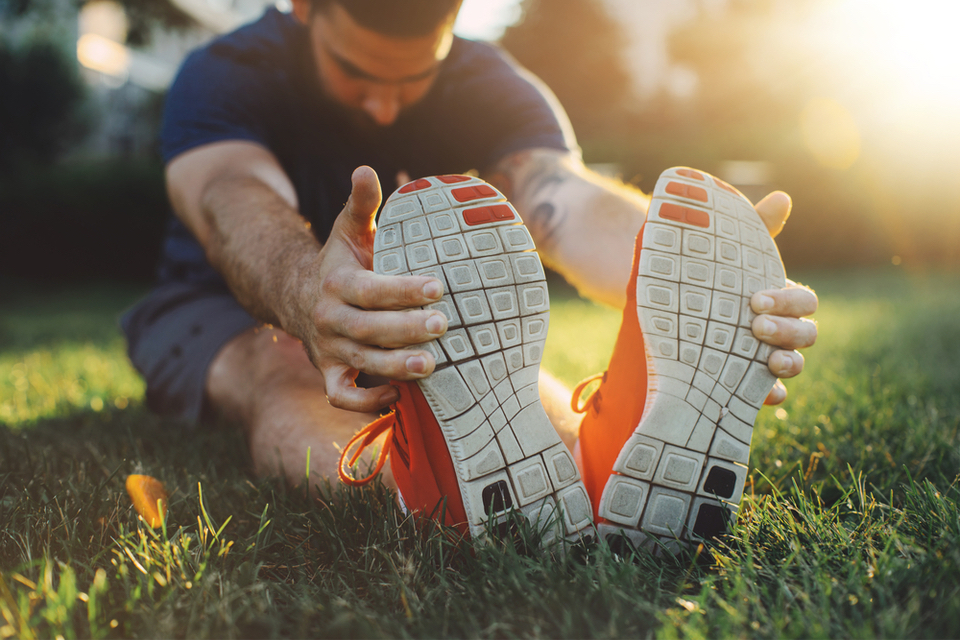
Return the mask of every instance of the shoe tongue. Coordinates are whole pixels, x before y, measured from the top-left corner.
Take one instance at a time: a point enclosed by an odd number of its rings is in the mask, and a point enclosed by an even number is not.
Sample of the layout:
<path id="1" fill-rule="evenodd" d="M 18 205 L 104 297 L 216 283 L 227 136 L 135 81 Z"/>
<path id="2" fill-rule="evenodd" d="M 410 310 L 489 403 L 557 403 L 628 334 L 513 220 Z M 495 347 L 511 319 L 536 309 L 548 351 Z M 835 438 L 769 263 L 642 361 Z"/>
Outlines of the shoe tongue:
<path id="1" fill-rule="evenodd" d="M 636 284 L 639 272 L 639 263 L 642 241 L 642 228 L 635 243 L 634 261 L 621 325 L 605 378 L 598 392 L 603 394 L 603 401 L 597 412 L 589 411 L 584 415 L 580 431 L 581 471 L 592 502 L 596 511 L 603 490 L 620 450 L 640 422 L 646 402 L 648 376 L 646 352 L 638 317 Z"/>

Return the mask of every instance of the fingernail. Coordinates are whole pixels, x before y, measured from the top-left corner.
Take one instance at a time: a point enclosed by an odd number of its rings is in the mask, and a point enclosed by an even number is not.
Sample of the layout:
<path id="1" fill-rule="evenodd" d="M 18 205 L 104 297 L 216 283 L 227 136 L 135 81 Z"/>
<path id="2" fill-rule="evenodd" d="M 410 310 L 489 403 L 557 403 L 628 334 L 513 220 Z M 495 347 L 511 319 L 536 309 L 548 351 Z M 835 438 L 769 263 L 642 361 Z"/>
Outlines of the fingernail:
<path id="1" fill-rule="evenodd" d="M 436 280 L 431 280 L 424 285 L 422 291 L 424 296 L 429 299 L 438 299 L 442 297 L 443 289 L 442 284 Z"/>
<path id="2" fill-rule="evenodd" d="M 411 356 L 406 361 L 406 367 L 408 372 L 418 374 L 426 373 L 427 369 L 427 364 L 426 359 L 422 356 Z"/>
<path id="3" fill-rule="evenodd" d="M 380 397 L 379 401 L 381 405 L 388 405 L 393 403 L 399 400 L 399 394 L 395 389 L 391 387 L 391 389 L 383 393 Z"/>
<path id="4" fill-rule="evenodd" d="M 437 313 L 430 316 L 426 321 L 425 326 L 428 333 L 438 336 L 443 334 L 446 330 L 447 326 L 447 318 L 442 314 Z"/>
<path id="5" fill-rule="evenodd" d="M 760 294 L 756 297 L 757 301 L 754 310 L 759 313 L 771 310 L 774 306 L 775 302 L 773 298 L 767 295 Z"/>
<path id="6" fill-rule="evenodd" d="M 762 319 L 759 325 L 759 332 L 761 337 L 769 338 L 774 336 L 777 330 L 777 326 L 772 320 L 766 319 Z"/>
<path id="7" fill-rule="evenodd" d="M 782 377 L 792 373 L 793 363 L 793 357 L 788 353 L 781 353 L 780 358 L 780 365 L 774 373 L 779 377 Z"/>

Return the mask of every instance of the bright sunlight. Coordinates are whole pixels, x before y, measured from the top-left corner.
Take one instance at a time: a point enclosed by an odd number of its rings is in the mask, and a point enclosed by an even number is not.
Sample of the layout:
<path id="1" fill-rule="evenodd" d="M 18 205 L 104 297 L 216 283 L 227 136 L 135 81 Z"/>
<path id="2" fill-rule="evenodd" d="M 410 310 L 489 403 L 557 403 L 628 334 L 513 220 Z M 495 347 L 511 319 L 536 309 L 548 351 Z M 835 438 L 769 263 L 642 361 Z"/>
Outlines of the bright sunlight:
<path id="1" fill-rule="evenodd" d="M 836 61 L 838 67 L 854 67 L 869 77 L 878 71 L 882 71 L 887 89 L 907 100 L 920 102 L 947 101 L 954 105 L 960 103 L 960 40 L 956 36 L 956 26 L 960 21 L 960 5 L 942 0 L 840 0 L 822 16 L 823 34 L 844 57 Z"/>

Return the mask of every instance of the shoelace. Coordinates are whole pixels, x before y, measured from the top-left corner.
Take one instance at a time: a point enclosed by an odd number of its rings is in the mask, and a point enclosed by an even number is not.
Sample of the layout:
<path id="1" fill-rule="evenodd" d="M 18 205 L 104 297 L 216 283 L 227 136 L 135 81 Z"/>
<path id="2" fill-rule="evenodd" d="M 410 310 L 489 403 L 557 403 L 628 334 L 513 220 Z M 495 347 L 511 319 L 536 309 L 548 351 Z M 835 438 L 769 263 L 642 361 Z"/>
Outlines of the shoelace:
<path id="1" fill-rule="evenodd" d="M 606 382 L 607 372 L 602 372 L 590 376 L 578 383 L 573 392 L 571 399 L 571 409 L 576 413 L 585 413 L 591 406 L 595 411 L 599 411 L 601 401 L 600 386 L 595 390 L 581 403 L 579 402 L 584 389 L 598 379 L 601 383 Z"/>
<path id="2" fill-rule="evenodd" d="M 341 453 L 338 469 L 339 479 L 345 484 L 353 487 L 362 486 L 370 482 L 381 470 L 392 448 L 393 439 L 391 433 L 385 440 L 378 454 L 375 467 L 367 476 L 360 478 L 355 478 L 348 472 L 357 461 L 364 450 L 376 441 L 379 436 L 386 432 L 391 432 L 396 424 L 396 411 L 391 412 L 375 420 L 355 434 Z M 347 459 L 349 452 L 359 441 L 359 447 L 353 455 Z"/>

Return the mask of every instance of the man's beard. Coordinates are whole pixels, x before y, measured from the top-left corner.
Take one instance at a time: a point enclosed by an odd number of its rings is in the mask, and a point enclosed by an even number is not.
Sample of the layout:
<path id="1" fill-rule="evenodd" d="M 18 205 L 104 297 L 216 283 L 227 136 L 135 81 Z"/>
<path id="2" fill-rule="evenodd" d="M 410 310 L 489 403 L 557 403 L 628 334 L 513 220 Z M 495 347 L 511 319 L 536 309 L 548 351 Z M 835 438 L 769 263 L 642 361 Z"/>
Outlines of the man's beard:
<path id="1" fill-rule="evenodd" d="M 343 105 L 328 95 L 324 95 L 324 101 L 337 118 L 346 122 L 351 128 L 352 132 L 361 137 L 364 141 L 375 142 L 384 137 L 396 121 L 388 125 L 380 125 L 364 110 Z M 403 115 L 402 110 L 397 119 Z"/>

